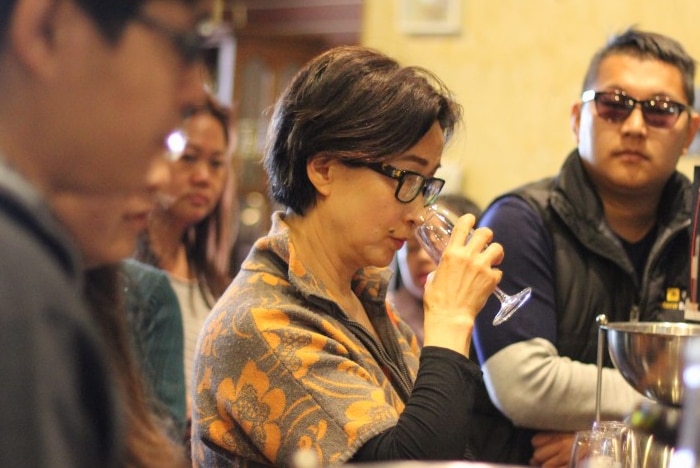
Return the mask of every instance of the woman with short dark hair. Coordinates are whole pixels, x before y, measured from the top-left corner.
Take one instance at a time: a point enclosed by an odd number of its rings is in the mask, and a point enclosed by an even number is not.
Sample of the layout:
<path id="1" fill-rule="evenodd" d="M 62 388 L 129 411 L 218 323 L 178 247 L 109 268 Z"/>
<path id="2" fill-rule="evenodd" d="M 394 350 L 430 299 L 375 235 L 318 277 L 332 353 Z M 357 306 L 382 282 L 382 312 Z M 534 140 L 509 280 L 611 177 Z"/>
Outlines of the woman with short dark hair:
<path id="1" fill-rule="evenodd" d="M 352 461 L 403 459 L 469 459 L 468 437 L 474 388 L 481 383 L 479 367 L 467 358 L 474 318 L 502 276 L 493 266 L 503 258 L 498 244 L 487 245 L 493 234 L 481 228 L 466 242 L 475 218 L 471 214 L 460 219 L 425 294 L 425 345 L 420 355 L 414 335 L 385 301 L 391 259 L 417 227 L 426 205 L 434 201 L 445 181 L 435 178 L 445 144 L 460 119 L 461 110 L 440 81 L 424 68 L 404 67 L 377 51 L 359 47 L 338 47 L 319 56 L 304 67 L 278 101 L 272 120 L 265 163 L 274 199 L 288 208 L 274 215 L 271 231 L 257 242 L 233 282 L 213 310 L 200 337 L 195 365 L 195 406 L 193 412 L 193 458 L 196 466 L 286 465 L 303 449 L 320 467 Z"/>

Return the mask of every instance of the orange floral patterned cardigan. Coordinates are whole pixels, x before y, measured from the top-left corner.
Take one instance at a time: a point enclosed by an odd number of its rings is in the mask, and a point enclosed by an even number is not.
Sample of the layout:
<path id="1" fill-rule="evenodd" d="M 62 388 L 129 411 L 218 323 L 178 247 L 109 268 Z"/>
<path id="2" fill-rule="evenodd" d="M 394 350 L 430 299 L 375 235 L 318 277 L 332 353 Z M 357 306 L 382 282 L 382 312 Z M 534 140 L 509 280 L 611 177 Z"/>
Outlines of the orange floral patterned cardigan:
<path id="1" fill-rule="evenodd" d="M 416 376 L 419 352 L 413 333 L 386 305 L 385 296 L 390 270 L 369 267 L 357 273 L 353 286 L 381 339 L 381 344 L 349 317 L 329 297 L 323 285 L 310 276 L 295 256 L 283 214 L 276 213 L 269 236 L 257 241 L 236 278 L 210 314 L 199 341 L 195 366 L 192 451 L 194 466 L 209 467 L 229 466 L 289 465 L 298 449 L 307 449 L 316 456 L 320 467 L 344 463 L 368 440 L 396 424 Z"/>

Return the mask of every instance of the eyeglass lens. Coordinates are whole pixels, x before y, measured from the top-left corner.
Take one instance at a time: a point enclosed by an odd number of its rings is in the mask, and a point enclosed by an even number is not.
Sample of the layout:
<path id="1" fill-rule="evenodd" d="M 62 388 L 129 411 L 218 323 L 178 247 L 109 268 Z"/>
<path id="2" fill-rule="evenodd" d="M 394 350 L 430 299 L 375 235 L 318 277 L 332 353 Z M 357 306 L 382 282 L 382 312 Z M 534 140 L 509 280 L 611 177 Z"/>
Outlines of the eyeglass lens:
<path id="1" fill-rule="evenodd" d="M 410 202 L 418 195 L 422 188 L 424 179 L 417 175 L 411 174 L 404 174 L 399 184 L 397 191 L 397 198 L 401 201 Z"/>
<path id="2" fill-rule="evenodd" d="M 604 119 L 614 122 L 621 122 L 627 119 L 632 112 L 637 103 L 640 104 L 644 120 L 649 126 L 661 128 L 667 128 L 671 127 L 675 124 L 684 108 L 683 105 L 664 98 L 658 98 L 640 101 L 620 93 L 614 93 L 596 93 L 595 99 L 596 107 L 599 116 Z"/>
<path id="3" fill-rule="evenodd" d="M 413 201 L 422 191 L 425 205 L 429 205 L 433 203 L 443 186 L 443 181 L 439 179 L 427 179 L 417 174 L 404 174 L 399 184 L 396 195 L 399 200 L 406 203 Z"/>
<path id="4" fill-rule="evenodd" d="M 427 206 L 433 204 L 441 191 L 444 185 L 444 181 L 440 179 L 434 179 L 426 184 L 423 190 L 424 204 Z"/>

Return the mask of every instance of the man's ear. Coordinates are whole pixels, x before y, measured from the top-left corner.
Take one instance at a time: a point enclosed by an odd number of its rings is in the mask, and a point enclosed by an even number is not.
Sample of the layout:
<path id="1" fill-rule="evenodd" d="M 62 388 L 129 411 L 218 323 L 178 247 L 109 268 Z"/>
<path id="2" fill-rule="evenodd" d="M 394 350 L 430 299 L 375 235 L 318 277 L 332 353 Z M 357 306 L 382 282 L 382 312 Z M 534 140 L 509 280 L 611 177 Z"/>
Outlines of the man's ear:
<path id="1" fill-rule="evenodd" d="M 10 20 L 8 39 L 8 45 L 11 49 L 10 53 L 31 73 L 43 75 L 54 73 L 56 69 L 54 57 L 56 30 L 62 17 L 65 19 L 65 9 L 67 1 L 62 0 L 18 0 Z"/>
<path id="2" fill-rule="evenodd" d="M 330 193 L 331 185 L 333 178 L 333 169 L 335 165 L 339 163 L 336 159 L 329 156 L 323 153 L 319 153 L 310 157 L 307 163 L 307 176 L 316 189 L 319 194 L 326 196 Z"/>
<path id="3" fill-rule="evenodd" d="M 687 153 L 687 152 L 695 137 L 697 133 L 700 126 L 700 115 L 693 111 L 689 111 L 689 123 L 687 131 L 686 140 L 683 150 L 683 154 Z"/>
<path id="4" fill-rule="evenodd" d="M 582 104 L 580 101 L 578 101 L 572 105 L 570 112 L 570 126 L 575 138 L 577 145 L 579 141 L 579 134 Z"/>

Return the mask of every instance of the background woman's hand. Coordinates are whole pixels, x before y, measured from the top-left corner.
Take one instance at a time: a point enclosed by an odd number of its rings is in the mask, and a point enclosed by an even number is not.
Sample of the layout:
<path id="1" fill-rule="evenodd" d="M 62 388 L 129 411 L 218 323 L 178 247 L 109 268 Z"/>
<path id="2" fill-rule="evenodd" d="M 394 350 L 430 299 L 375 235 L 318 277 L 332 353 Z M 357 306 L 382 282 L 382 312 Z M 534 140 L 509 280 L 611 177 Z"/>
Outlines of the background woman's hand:
<path id="1" fill-rule="evenodd" d="M 541 432 L 532 437 L 532 443 L 534 451 L 529 465 L 549 468 L 568 467 L 568 464 L 573 444 L 574 434 L 569 432 Z"/>
<path id="2" fill-rule="evenodd" d="M 424 345 L 442 346 L 467 355 L 475 317 L 480 311 L 502 277 L 502 271 L 492 268 L 503 260 L 503 250 L 499 243 L 489 244 L 493 237 L 492 231 L 487 228 L 476 229 L 470 237 L 470 233 L 475 221 L 474 215 L 468 214 L 459 218 L 456 224 L 436 270 L 430 275 L 426 284 L 424 298 L 425 317 L 424 322 L 425 337 Z"/>

